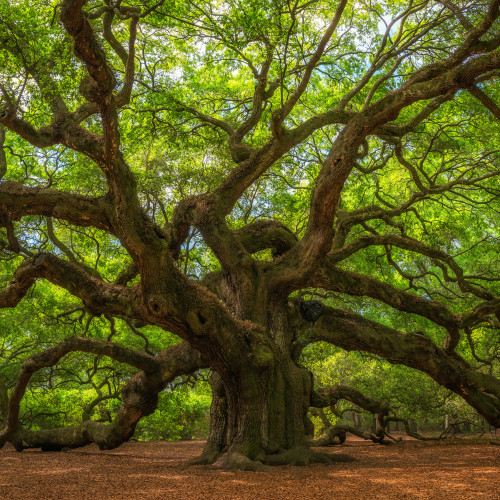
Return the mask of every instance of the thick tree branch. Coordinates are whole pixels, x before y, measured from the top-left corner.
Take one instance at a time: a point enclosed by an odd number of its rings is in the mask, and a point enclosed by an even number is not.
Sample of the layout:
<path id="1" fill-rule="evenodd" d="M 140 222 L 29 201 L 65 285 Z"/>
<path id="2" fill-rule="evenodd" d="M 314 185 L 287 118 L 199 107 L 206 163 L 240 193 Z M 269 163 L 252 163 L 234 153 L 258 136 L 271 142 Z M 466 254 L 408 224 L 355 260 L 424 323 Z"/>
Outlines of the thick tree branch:
<path id="1" fill-rule="evenodd" d="M 116 221 L 113 221 L 116 229 L 120 228 L 120 239 L 136 259 L 143 250 L 144 241 L 141 233 L 144 226 L 144 220 L 138 199 L 135 178 L 124 160 L 120 151 L 120 137 L 117 112 L 113 92 L 116 82 L 114 75 L 106 60 L 105 54 L 94 36 L 92 27 L 87 17 L 83 14 L 82 10 L 85 0 L 65 0 L 62 7 L 61 19 L 67 31 L 73 38 L 75 51 L 78 56 L 85 64 L 89 75 L 83 79 L 80 89 L 86 99 L 97 104 L 101 117 L 103 132 L 103 156 L 99 164 L 106 176 L 115 206 Z M 133 70 L 133 60 L 134 54 L 132 49 L 131 57 L 126 61 L 130 64 L 129 73 Z M 135 41 L 135 24 L 131 24 L 131 41 Z"/>
<path id="2" fill-rule="evenodd" d="M 140 418 L 153 412 L 157 404 L 158 393 L 172 380 L 179 375 L 190 373 L 204 366 L 198 353 L 185 344 L 179 344 L 163 352 L 157 358 L 114 343 L 78 337 L 69 337 L 59 344 L 29 358 L 24 362 L 15 387 L 12 392 L 9 400 L 8 425 L 0 433 L 0 448 L 10 439 L 19 450 L 32 447 L 41 447 L 46 450 L 59 450 L 66 447 L 74 448 L 95 442 L 102 449 L 111 449 L 130 439 Z M 119 362 L 125 363 L 143 370 L 131 379 L 122 390 L 122 404 L 114 421 L 109 425 L 87 421 L 76 427 L 37 431 L 21 429 L 17 432 L 19 415 L 19 406 L 30 379 L 35 372 L 45 367 L 54 366 L 63 356 L 76 351 L 108 356 Z"/>
<path id="3" fill-rule="evenodd" d="M 467 88 L 483 73 L 500 68 L 500 53 L 496 51 L 468 59 L 459 65 L 473 49 L 473 41 L 489 27 L 497 15 L 499 0 L 494 0 L 490 14 L 484 22 L 480 23 L 481 27 L 468 37 L 465 43 L 450 57 L 438 63 L 432 64 L 419 70 L 398 90 L 388 94 L 351 119 L 339 135 L 325 161 L 318 177 L 311 204 L 310 215 L 306 232 L 304 236 L 288 259 L 295 266 L 297 261 L 301 262 L 303 273 L 307 274 L 329 251 L 333 237 L 333 220 L 344 183 L 355 164 L 357 151 L 368 134 L 388 122 L 394 120 L 402 109 L 418 101 L 430 99 L 444 95 L 448 96 L 462 88 Z"/>
<path id="4" fill-rule="evenodd" d="M 361 408 L 375 415 L 376 427 L 375 434 L 369 432 L 365 432 L 347 425 L 341 425 L 333 426 L 330 424 L 326 430 L 325 436 L 313 441 L 313 446 L 320 446 L 332 444 L 335 437 L 337 437 L 345 439 L 345 433 L 350 432 L 365 439 L 370 439 L 376 443 L 382 443 L 386 434 L 385 429 L 386 419 L 391 409 L 387 403 L 379 401 L 369 397 L 357 390 L 353 388 L 345 386 L 335 386 L 330 388 L 320 389 L 312 394 L 312 406 L 319 408 L 323 408 L 327 406 L 334 407 L 340 399 L 352 402 Z"/>
<path id="5" fill-rule="evenodd" d="M 368 411 L 375 414 L 389 414 L 390 408 L 388 404 L 369 397 L 357 390 L 351 387 L 338 385 L 316 391 L 313 397 L 313 406 L 318 408 L 321 407 L 333 406 L 340 400 L 347 400 Z"/>
<path id="6" fill-rule="evenodd" d="M 285 253 L 293 247 L 298 241 L 296 236 L 284 225 L 276 221 L 259 221 L 247 225 L 242 228 L 235 231 L 234 233 L 236 237 L 247 251 L 252 254 L 265 249 L 271 249 L 273 257 L 277 257 Z"/>
<path id="7" fill-rule="evenodd" d="M 92 27 L 87 18 L 83 14 L 81 10 L 87 0 L 64 0 L 61 11 L 61 19 L 68 33 L 73 37 L 75 45 L 75 50 L 78 56 L 86 65 L 88 72 L 97 85 L 98 89 L 96 89 L 100 97 L 104 97 L 110 95 L 115 86 L 116 81 L 114 76 L 106 61 L 105 54 L 95 39 Z"/>
<path id="8" fill-rule="evenodd" d="M 390 245 L 426 256 L 430 258 L 435 262 L 440 261 L 452 270 L 455 276 L 449 276 L 445 266 L 440 266 L 444 274 L 445 281 L 453 281 L 457 282 L 461 290 L 465 293 L 469 293 L 489 301 L 495 297 L 491 293 L 471 284 L 465 279 L 463 270 L 450 255 L 443 251 L 426 245 L 419 241 L 412 238 L 393 235 L 373 235 L 361 237 L 340 249 L 330 252 L 328 256 L 329 262 L 332 264 L 338 263 L 362 249 L 374 245 Z"/>
<path id="9" fill-rule="evenodd" d="M 129 29 L 129 39 L 128 54 L 123 47 L 117 42 L 123 51 L 120 57 L 125 65 L 124 80 L 121 90 L 114 97 L 116 109 L 120 109 L 130 103 L 131 94 L 133 89 L 135 74 L 135 44 L 137 32 L 138 17 L 133 17 L 130 22 Z M 86 102 L 70 115 L 76 123 L 81 123 L 82 121 L 99 112 L 99 105 L 95 102 Z M 121 50 L 117 48 L 118 52 Z"/>
<path id="10" fill-rule="evenodd" d="M 402 291 L 379 280 L 350 271 L 339 269 L 334 266 L 326 265 L 319 274 L 315 286 L 321 286 L 327 289 L 355 296 L 367 296 L 385 303 L 398 310 L 422 316 L 445 328 L 455 328 L 460 327 L 460 318 L 452 313 L 446 306 L 435 300 L 428 300 L 416 294 Z"/>
<path id="11" fill-rule="evenodd" d="M 79 351 L 108 356 L 120 362 L 124 362 L 143 370 L 147 375 L 159 370 L 159 363 L 153 357 L 116 344 L 95 339 L 89 339 L 78 337 L 69 337 L 59 344 L 40 353 L 30 357 L 24 362 L 9 400 L 9 411 L 7 421 L 7 426 L 0 434 L 0 446 L 10 439 L 17 429 L 20 404 L 32 375 L 37 371 L 45 367 L 53 366 L 63 357 L 70 352 Z"/>
<path id="12" fill-rule="evenodd" d="M 185 111 L 190 113 L 198 118 L 201 122 L 207 123 L 215 127 L 219 128 L 225 132 L 230 136 L 236 133 L 232 126 L 228 123 L 222 120 L 206 114 L 201 112 L 195 108 L 191 106 L 186 105 L 178 101 L 174 101 L 180 106 L 179 111 Z"/>
<path id="13" fill-rule="evenodd" d="M 473 84 L 466 89 L 483 104 L 499 121 L 500 119 L 500 108 L 496 102 L 487 95 L 487 94 L 474 84 Z"/>
<path id="14" fill-rule="evenodd" d="M 441 3 L 451 11 L 467 31 L 473 28 L 472 24 L 465 16 L 461 9 L 455 4 L 450 0 L 437 0 Z"/>
<path id="15" fill-rule="evenodd" d="M 443 386 L 457 393 L 482 414 L 493 426 L 500 427 L 500 382 L 493 376 L 474 371 L 460 356 L 447 354 L 445 350 L 438 348 L 427 336 L 417 333 L 405 334 L 376 322 L 368 320 L 357 314 L 324 306 L 322 314 L 312 327 L 300 314 L 300 303 L 295 303 L 294 323 L 298 336 L 302 335 L 311 341 L 325 341 L 347 350 L 358 350 L 370 352 L 381 356 L 393 363 L 402 364 L 419 370 L 426 373 Z"/>
<path id="16" fill-rule="evenodd" d="M 42 215 L 67 221 L 77 226 L 86 227 L 91 226 L 113 233 L 107 214 L 110 205 L 105 197 L 97 198 L 91 198 L 47 188 L 28 187 L 13 181 L 5 181 L 0 184 L 0 205 L 13 220 L 18 220 L 25 215 Z"/>
<path id="17" fill-rule="evenodd" d="M 38 278 L 44 278 L 66 290 L 73 295 L 81 299 L 88 309 L 95 314 L 109 314 L 141 319 L 143 313 L 137 290 L 104 283 L 88 272 L 86 268 L 75 263 L 65 261 L 53 255 L 45 253 L 39 253 L 32 258 L 25 260 L 16 271 L 12 280 L 0 294 L 0 307 L 15 307 L 28 291 Z"/>

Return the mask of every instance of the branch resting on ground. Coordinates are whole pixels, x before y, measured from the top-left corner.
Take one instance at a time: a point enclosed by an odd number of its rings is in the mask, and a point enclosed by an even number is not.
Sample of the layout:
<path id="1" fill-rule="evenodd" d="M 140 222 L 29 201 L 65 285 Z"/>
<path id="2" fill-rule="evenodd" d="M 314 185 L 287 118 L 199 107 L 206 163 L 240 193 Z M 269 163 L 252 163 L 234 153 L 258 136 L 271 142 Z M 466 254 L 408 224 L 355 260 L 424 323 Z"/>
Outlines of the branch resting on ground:
<path id="1" fill-rule="evenodd" d="M 23 364 L 15 386 L 10 396 L 8 408 L 7 425 L 0 433 L 0 447 L 10 440 L 19 451 L 28 448 L 40 447 L 47 451 L 58 451 L 64 448 L 77 448 L 94 442 L 101 449 L 112 449 L 130 439 L 140 418 L 155 411 L 158 400 L 158 393 L 177 376 L 191 373 L 205 366 L 201 360 L 200 353 L 191 348 L 187 343 L 181 343 L 166 350 L 156 357 L 110 342 L 71 336 L 59 344 L 27 359 Z M 113 422 L 110 425 L 88 420 L 78 426 L 36 431 L 19 428 L 19 412 L 20 404 L 32 375 L 37 371 L 45 367 L 54 366 L 63 356 L 76 351 L 108 356 L 117 361 L 126 363 L 142 370 L 129 380 L 121 392 L 122 401 L 121 406 Z"/>

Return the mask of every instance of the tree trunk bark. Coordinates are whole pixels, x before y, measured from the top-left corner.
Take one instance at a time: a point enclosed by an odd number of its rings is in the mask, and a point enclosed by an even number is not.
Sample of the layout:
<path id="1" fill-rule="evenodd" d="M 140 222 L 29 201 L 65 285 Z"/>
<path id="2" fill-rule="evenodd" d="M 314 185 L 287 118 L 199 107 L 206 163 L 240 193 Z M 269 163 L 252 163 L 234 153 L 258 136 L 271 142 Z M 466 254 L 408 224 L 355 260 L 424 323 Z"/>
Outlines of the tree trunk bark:
<path id="1" fill-rule="evenodd" d="M 269 366 L 263 369 L 249 366 L 239 374 L 232 374 L 231 380 L 216 373 L 212 375 L 210 382 L 212 389 L 211 419 L 209 436 L 202 455 L 191 462 L 196 464 L 211 463 L 228 469 L 261 470 L 264 465 L 279 465 L 283 464 L 302 465 L 317 462 L 325 463 L 350 459 L 340 455 L 333 457 L 310 451 L 310 439 L 313 432 L 312 424 L 307 415 L 310 405 L 312 382 L 310 373 L 290 359 L 284 359 L 277 355 Z"/>
<path id="2" fill-rule="evenodd" d="M 7 387 L 3 380 L 0 377 L 0 430 L 6 425 L 8 413 L 8 396 Z"/>
<path id="3" fill-rule="evenodd" d="M 357 430 L 358 429 L 361 427 L 361 419 L 359 413 L 355 412 L 354 411 L 353 418 L 354 426 Z"/>

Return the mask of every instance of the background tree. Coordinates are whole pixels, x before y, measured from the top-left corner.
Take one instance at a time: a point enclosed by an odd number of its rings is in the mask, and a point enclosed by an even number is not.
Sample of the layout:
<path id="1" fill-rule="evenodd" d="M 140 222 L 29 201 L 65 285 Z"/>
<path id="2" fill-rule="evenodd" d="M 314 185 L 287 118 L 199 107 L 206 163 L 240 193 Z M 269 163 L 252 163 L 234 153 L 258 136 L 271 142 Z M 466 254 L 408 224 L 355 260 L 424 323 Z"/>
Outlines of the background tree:
<path id="1" fill-rule="evenodd" d="M 12 441 L 19 449 L 36 446 L 53 450 L 95 442 L 102 448 L 113 448 L 131 437 L 139 420 L 155 410 L 159 393 L 177 377 L 208 367 L 212 370 L 211 432 L 200 462 L 256 469 L 262 464 L 305 463 L 326 458 L 309 450 L 309 408 L 328 406 L 341 389 L 315 390 L 313 375 L 302 365 L 302 350 L 311 343 L 326 342 L 349 351 L 364 351 L 421 371 L 460 396 L 494 426 L 500 426 L 500 381 L 498 377 L 499 276 L 496 227 L 500 172 L 496 122 L 500 114 L 496 101 L 500 67 L 499 0 L 480 1 L 316 2 L 142 2 L 66 0 L 19 4 L 1 1 L 0 195 L 4 288 L 0 295 L 0 307 L 22 307 L 38 279 L 52 284 L 46 297 L 31 295 L 73 326 L 43 332 L 46 339 L 24 362 L 11 391 L 0 442 Z M 99 367 L 103 356 L 141 371 L 128 379 L 120 393 L 121 404 L 111 424 L 86 419 L 78 426 L 32 431 L 19 426 L 19 406 L 32 375 L 57 365 L 68 353 L 88 353 L 98 357 L 92 377 L 84 379 L 112 398 L 116 387 Z M 177 335 L 184 342 L 171 346 L 171 334 L 158 335 L 151 351 L 149 326 Z M 91 325 L 101 316 L 110 325 L 91 332 Z M 27 342 L 36 340 L 36 332 L 28 331 Z"/>

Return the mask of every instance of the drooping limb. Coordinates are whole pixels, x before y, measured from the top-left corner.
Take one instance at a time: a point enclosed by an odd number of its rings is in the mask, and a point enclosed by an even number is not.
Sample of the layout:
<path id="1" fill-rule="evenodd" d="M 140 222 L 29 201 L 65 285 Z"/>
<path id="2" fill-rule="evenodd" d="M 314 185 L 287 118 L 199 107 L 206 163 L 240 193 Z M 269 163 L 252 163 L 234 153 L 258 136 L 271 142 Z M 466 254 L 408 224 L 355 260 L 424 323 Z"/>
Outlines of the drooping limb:
<path id="1" fill-rule="evenodd" d="M 306 344 L 313 341 L 325 341 L 347 350 L 361 350 L 380 355 L 391 362 L 415 368 L 426 373 L 443 386 L 453 391 L 462 397 L 473 407 L 486 418 L 488 422 L 496 427 L 500 427 L 500 382 L 493 376 L 473 370 L 465 360 L 455 353 L 450 354 L 434 344 L 430 338 L 417 332 L 406 334 L 376 322 L 366 319 L 355 313 L 331 308 L 323 306 L 322 314 L 313 326 L 301 317 L 300 310 L 300 302 L 295 301 L 295 310 L 289 309 L 294 315 L 294 320 L 297 330 L 297 341 Z"/>
<path id="2" fill-rule="evenodd" d="M 109 232 L 113 232 L 109 219 L 106 212 L 111 208 L 106 197 L 94 198 L 86 197 L 49 188 L 29 187 L 13 181 L 3 181 L 0 186 L 0 205 L 5 213 L 13 220 L 18 220 L 27 215 L 42 215 L 67 221 L 74 225 L 83 227 L 92 226 Z"/>
<path id="3" fill-rule="evenodd" d="M 312 406 L 318 408 L 323 408 L 327 406 L 334 407 L 339 400 L 347 400 L 368 411 L 374 415 L 376 420 L 376 428 L 375 433 L 362 431 L 351 426 L 345 425 L 329 425 L 323 436 L 313 441 L 313 446 L 323 446 L 329 444 L 340 444 L 333 441 L 339 439 L 343 442 L 346 432 L 349 432 L 365 439 L 370 439 L 376 443 L 382 443 L 386 434 L 385 431 L 386 418 L 391 408 L 385 403 L 378 401 L 363 394 L 359 391 L 350 387 L 344 386 L 335 386 L 330 388 L 319 390 L 314 392 L 312 400 Z"/>
<path id="4" fill-rule="evenodd" d="M 331 388 L 319 390 L 314 393 L 312 403 L 312 407 L 321 409 L 327 406 L 334 407 L 339 400 L 346 400 L 351 402 L 374 415 L 376 426 L 375 433 L 362 430 L 347 424 L 340 424 L 332 425 L 324 414 L 320 415 L 326 428 L 322 436 L 312 441 L 312 446 L 324 446 L 341 444 L 345 441 L 347 432 L 367 440 L 371 440 L 375 443 L 386 444 L 389 442 L 384 439 L 386 436 L 398 443 L 402 438 L 395 439 L 390 436 L 385 429 L 390 422 L 402 422 L 405 428 L 407 435 L 416 439 L 425 441 L 438 440 L 442 439 L 447 436 L 448 428 L 439 437 L 426 437 L 412 430 L 407 419 L 400 418 L 389 413 L 394 413 L 388 404 L 376 400 L 363 394 L 359 391 L 350 387 L 342 386 L 335 386 Z"/>
<path id="5" fill-rule="evenodd" d="M 141 418 L 155 411 L 158 400 L 158 393 L 177 376 L 190 373 L 204 366 L 200 358 L 200 354 L 184 343 L 172 347 L 155 357 L 119 345 L 114 343 L 78 337 L 71 337 L 59 344 L 27 359 L 24 363 L 9 400 L 7 426 L 0 433 L 0 447 L 7 441 L 11 441 L 18 450 L 40 447 L 47 451 L 56 451 L 66 448 L 77 448 L 94 442 L 101 449 L 113 449 L 131 438 L 137 424 Z M 108 356 L 115 360 L 129 364 L 143 370 L 129 380 L 121 392 L 121 406 L 111 425 L 88 420 L 77 426 L 36 431 L 32 431 L 18 427 L 19 406 L 31 376 L 40 369 L 55 364 L 68 353 L 78 351 Z"/>

